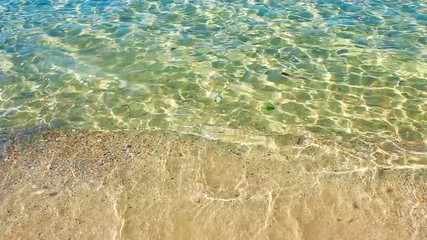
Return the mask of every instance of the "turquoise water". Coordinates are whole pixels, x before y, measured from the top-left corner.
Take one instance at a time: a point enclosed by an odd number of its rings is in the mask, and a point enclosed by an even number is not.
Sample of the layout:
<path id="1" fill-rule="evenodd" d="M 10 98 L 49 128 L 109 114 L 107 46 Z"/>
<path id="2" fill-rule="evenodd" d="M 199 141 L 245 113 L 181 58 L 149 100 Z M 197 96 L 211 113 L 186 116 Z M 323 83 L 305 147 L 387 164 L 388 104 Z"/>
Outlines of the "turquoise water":
<path id="1" fill-rule="evenodd" d="M 99 1 L 77 0 L 31 0 L 25 1 L 3 0 L 0 6 L 0 128 L 29 128 L 37 126 L 106 130 L 123 129 L 129 130 L 158 128 L 184 132 L 198 132 L 201 128 L 217 134 L 235 132 L 253 135 L 278 135 L 303 131 L 327 138 L 367 139 L 372 142 L 383 141 L 403 142 L 415 149 L 424 148 L 427 138 L 427 1 L 388 1 L 384 0 L 348 1 L 281 1 L 277 0 L 265 1 L 153 1 L 111 0 Z"/>

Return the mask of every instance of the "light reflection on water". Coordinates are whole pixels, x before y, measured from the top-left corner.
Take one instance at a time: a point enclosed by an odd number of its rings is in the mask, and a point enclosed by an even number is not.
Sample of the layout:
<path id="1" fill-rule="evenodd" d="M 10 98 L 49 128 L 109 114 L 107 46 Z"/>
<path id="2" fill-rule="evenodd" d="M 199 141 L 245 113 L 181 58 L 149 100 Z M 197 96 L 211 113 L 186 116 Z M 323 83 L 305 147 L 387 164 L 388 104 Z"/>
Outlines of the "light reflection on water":
<path id="1" fill-rule="evenodd" d="M 366 239 L 426 239 L 426 217 L 427 118 L 427 6 L 425 1 L 325 1 L 319 0 L 293 1 L 173 1 L 3 0 L 0 7 L 0 217 L 0 237 L 98 239 L 103 238 L 146 239 L 202 239 L 285 239 L 353 238 Z M 59 128 L 53 131 L 46 131 L 46 127 Z M 179 133 L 198 134 L 204 138 Z"/>
<path id="2" fill-rule="evenodd" d="M 427 7 L 423 1 L 401 2 L 377 1 L 264 1 L 186 1 L 29 1 L 6 0 L 0 9 L 0 107 L 0 128 L 46 126 L 106 130 L 158 128 L 194 133 L 211 126 L 243 131 L 255 135 L 291 133 L 300 128 L 327 137 L 354 135 L 380 140 L 389 139 L 425 145 L 427 122 L 427 74 L 426 45 Z M 267 106 L 274 106 L 274 111 L 268 111 Z"/>

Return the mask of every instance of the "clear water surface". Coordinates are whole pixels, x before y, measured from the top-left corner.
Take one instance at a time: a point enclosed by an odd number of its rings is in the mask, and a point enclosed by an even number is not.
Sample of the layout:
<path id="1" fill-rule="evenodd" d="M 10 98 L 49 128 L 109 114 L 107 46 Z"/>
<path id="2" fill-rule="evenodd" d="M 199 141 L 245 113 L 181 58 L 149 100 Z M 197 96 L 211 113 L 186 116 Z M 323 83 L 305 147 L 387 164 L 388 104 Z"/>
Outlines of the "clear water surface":
<path id="1" fill-rule="evenodd" d="M 28 128 L 40 126 L 106 130 L 123 129 L 128 130 L 157 128 L 185 132 L 208 131 L 214 137 L 228 131 L 239 131 L 253 136 L 291 134 L 301 130 L 321 137 L 341 139 L 363 139 L 370 142 L 398 142 L 415 151 L 424 152 L 427 138 L 427 1 L 394 1 L 382 0 L 348 1 L 337 0 L 245 1 L 206 0 L 202 1 L 62 0 L 2 0 L 0 7 L 0 128 Z"/>

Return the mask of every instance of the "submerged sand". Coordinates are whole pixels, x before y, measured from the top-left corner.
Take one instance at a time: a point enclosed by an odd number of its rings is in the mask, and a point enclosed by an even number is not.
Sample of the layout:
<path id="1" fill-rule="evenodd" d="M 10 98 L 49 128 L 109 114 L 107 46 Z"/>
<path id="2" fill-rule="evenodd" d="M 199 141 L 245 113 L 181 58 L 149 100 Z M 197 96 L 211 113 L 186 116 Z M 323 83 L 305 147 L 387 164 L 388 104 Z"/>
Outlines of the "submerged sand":
<path id="1" fill-rule="evenodd" d="M 307 139 L 295 138 L 274 138 L 269 146 L 221 142 L 196 136 L 158 131 L 132 133 L 124 132 L 45 131 L 40 131 L 25 137 L 16 133 L 3 134 L 3 150 L 0 166 L 0 239 L 427 239 L 427 177 L 425 165 L 398 161 L 395 155 L 404 154 L 380 147 L 365 150 L 363 154 L 356 151 L 344 151 L 345 145 L 315 144 Z M 424 156 L 416 155 L 417 160 L 423 160 Z"/>

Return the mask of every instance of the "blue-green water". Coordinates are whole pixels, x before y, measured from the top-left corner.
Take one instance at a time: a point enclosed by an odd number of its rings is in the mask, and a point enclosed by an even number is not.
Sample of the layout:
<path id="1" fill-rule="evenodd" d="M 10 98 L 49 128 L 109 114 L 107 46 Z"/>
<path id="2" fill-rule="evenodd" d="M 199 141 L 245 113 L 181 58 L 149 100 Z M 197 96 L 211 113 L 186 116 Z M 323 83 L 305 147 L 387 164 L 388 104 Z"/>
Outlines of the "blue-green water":
<path id="1" fill-rule="evenodd" d="M 357 1 L 281 1 L 277 0 L 265 1 L 154 1 L 110 0 L 100 1 L 78 0 L 30 0 L 26 1 L 2 0 L 0 8 L 0 128 L 22 128 L 45 126 L 88 129 L 135 129 L 158 128 L 187 132 L 196 132 L 203 128 L 221 129 L 212 132 L 237 131 L 256 136 L 292 133 L 301 130 L 329 138 L 351 136 L 362 137 L 375 141 L 405 142 L 425 147 L 427 136 L 427 2 L 375 0 Z"/>

